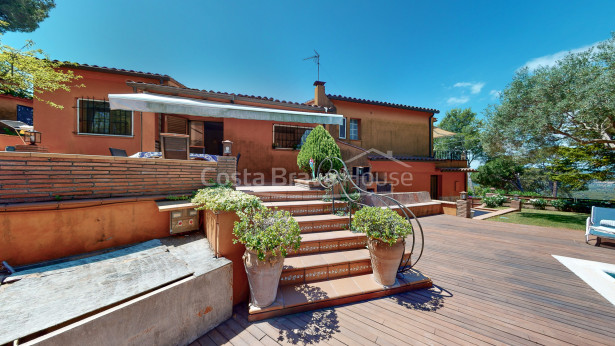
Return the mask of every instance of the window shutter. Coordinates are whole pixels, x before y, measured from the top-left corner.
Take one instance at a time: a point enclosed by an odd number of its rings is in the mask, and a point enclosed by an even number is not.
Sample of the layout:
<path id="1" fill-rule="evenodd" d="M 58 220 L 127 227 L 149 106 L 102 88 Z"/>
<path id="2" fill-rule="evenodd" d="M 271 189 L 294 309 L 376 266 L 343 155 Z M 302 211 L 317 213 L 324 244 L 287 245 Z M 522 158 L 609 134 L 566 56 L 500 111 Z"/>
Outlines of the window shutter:
<path id="1" fill-rule="evenodd" d="M 204 147 L 204 123 L 200 121 L 191 121 L 190 124 L 190 146 L 200 147 Z"/>
<path id="2" fill-rule="evenodd" d="M 187 135 L 187 120 L 183 118 L 174 116 L 166 115 L 166 122 L 167 128 L 166 132 L 169 133 L 183 134 Z"/>

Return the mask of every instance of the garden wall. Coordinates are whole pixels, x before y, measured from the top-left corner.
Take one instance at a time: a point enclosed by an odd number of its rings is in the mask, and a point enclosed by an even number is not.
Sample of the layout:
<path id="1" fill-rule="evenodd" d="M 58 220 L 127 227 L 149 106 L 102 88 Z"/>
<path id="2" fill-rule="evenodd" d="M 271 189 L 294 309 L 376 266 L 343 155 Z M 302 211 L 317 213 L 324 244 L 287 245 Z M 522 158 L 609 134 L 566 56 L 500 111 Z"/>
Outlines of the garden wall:
<path id="1" fill-rule="evenodd" d="M 206 185 L 212 180 L 216 180 L 218 175 L 231 176 L 235 170 L 235 157 L 220 157 L 220 163 L 194 160 L 173 160 L 84 155 L 33 153 L 22 153 L 0 152 L 0 204 L 32 202 L 136 196 L 147 196 L 189 193 Z"/>
<path id="2" fill-rule="evenodd" d="M 219 162 L 126 158 L 79 155 L 0 152 L 0 240 L 0 260 L 16 266 L 55 259 L 169 236 L 169 212 L 159 212 L 155 200 L 174 194 L 187 194 L 204 186 L 203 181 L 210 185 L 209 180 L 234 175 L 235 157 L 220 157 Z"/>

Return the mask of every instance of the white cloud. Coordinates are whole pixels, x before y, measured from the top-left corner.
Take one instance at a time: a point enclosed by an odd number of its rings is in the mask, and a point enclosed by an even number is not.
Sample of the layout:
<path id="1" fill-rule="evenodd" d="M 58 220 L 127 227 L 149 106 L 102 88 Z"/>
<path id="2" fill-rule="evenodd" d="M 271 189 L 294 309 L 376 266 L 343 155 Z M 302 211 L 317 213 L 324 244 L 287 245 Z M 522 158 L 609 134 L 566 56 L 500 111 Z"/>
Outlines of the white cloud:
<path id="1" fill-rule="evenodd" d="M 526 67 L 530 70 L 534 70 L 541 66 L 551 66 L 555 65 L 556 61 L 560 60 L 570 53 L 578 53 L 586 50 L 597 45 L 603 41 L 600 41 L 593 44 L 577 48 L 576 49 L 560 51 L 556 53 L 550 55 L 546 55 L 541 57 L 535 58 L 527 62 L 522 66 L 519 69 Z"/>
<path id="2" fill-rule="evenodd" d="M 491 95 L 493 99 L 498 98 L 499 98 L 501 94 L 501 90 L 494 90 L 496 89 L 489 91 L 489 95 Z"/>
<path id="3" fill-rule="evenodd" d="M 472 94 L 477 94 L 481 91 L 485 84 L 484 82 L 470 83 L 472 82 L 459 82 L 455 84 L 454 83 L 454 87 L 459 87 L 466 88 L 464 87 L 470 88 L 470 90 Z"/>
<path id="4" fill-rule="evenodd" d="M 447 103 L 450 104 L 464 104 L 468 102 L 469 100 L 469 98 L 464 96 L 465 97 L 452 97 L 447 100 Z"/>

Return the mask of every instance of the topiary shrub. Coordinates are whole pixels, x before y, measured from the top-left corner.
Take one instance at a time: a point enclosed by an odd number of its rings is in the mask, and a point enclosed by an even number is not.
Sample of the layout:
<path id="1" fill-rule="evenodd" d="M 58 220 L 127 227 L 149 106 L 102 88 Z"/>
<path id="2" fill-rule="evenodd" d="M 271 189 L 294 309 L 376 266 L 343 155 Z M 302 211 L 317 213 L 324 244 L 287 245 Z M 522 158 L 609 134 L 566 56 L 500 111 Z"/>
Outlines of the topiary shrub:
<path id="1" fill-rule="evenodd" d="M 303 171 L 311 174 L 312 171 L 309 164 L 310 158 L 313 158 L 315 162 L 314 170 L 317 172 L 320 164 L 328 157 L 336 157 L 341 159 L 341 154 L 339 146 L 336 143 L 334 139 L 324 127 L 319 125 L 313 129 L 307 137 L 305 142 L 302 146 L 297 158 L 298 167 Z M 340 169 L 342 166 L 341 161 L 333 160 L 333 169 Z M 329 164 L 324 164 L 321 169 L 321 173 L 326 172 L 331 168 Z"/>

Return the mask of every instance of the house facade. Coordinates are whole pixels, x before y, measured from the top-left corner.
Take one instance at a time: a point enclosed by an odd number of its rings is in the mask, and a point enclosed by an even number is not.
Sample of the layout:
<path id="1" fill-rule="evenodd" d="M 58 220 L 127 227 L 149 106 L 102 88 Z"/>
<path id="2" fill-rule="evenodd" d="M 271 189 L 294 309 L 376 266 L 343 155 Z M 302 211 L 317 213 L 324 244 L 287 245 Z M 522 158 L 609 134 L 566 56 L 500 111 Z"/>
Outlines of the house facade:
<path id="1" fill-rule="evenodd" d="M 329 131 L 338 142 L 344 160 L 356 176 L 367 175 L 361 182 L 369 190 L 377 192 L 395 192 L 428 191 L 433 199 L 453 200 L 459 198 L 459 192 L 467 190 L 467 172 L 472 171 L 467 166 L 467 162 L 463 157 L 440 159 L 433 150 L 433 137 L 435 116 L 440 111 L 433 109 L 361 99 L 329 94 L 325 93 L 325 82 L 315 81 L 315 98 L 306 103 L 331 108 L 336 112 L 344 115 L 343 125 L 339 126 L 328 126 Z"/>
<path id="2" fill-rule="evenodd" d="M 437 110 L 325 94 L 325 82 L 315 82 L 315 98 L 305 103 L 282 101 L 271 98 L 191 89 L 167 75 L 86 65 L 66 66 L 82 77 L 79 82 L 85 86 L 40 96 L 64 107 L 60 109 L 54 108 L 39 100 L 25 100 L 33 109 L 33 127 L 42 133 L 42 144 L 49 152 L 94 155 L 109 155 L 110 147 L 125 150 L 129 155 L 140 152 L 160 152 L 160 133 L 170 133 L 189 136 L 189 152 L 196 154 L 222 155 L 222 141 L 229 140 L 233 142 L 233 153 L 238 159 L 237 166 L 240 182 L 244 184 L 291 184 L 294 178 L 303 177 L 295 162 L 302 142 L 314 125 L 323 124 L 338 142 L 348 165 L 358 177 L 371 172 L 371 178 L 363 183 L 370 190 L 382 192 L 430 191 L 433 198 L 454 199 L 466 188 L 467 163 L 463 160 L 437 160 L 433 152 L 433 124 Z M 0 117 L 4 119 L 17 119 L 10 111 L 18 106 L 14 98 L 0 95 L 0 110 L 7 109 Z M 16 136 L 0 136 L 0 146 L 19 144 Z"/>

